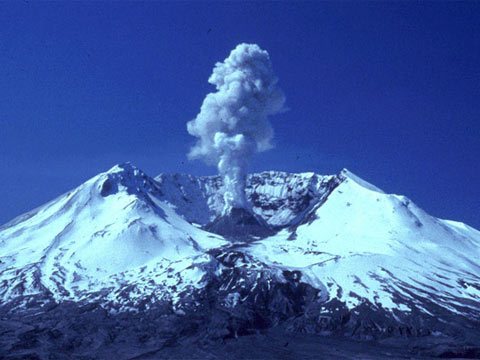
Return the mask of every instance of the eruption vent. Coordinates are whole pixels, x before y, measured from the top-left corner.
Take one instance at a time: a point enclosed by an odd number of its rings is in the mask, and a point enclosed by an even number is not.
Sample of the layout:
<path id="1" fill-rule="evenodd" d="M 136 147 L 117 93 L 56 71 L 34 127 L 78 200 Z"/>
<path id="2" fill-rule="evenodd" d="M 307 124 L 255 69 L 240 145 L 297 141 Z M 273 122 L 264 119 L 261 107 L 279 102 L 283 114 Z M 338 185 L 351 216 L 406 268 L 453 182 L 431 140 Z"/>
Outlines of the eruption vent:
<path id="1" fill-rule="evenodd" d="M 283 92 L 277 86 L 278 80 L 273 71 L 268 52 L 261 49 L 257 44 L 239 44 L 224 61 L 216 64 L 208 81 L 215 86 L 217 91 L 207 95 L 196 118 L 187 123 L 188 133 L 198 138 L 197 143 L 192 148 L 189 154 L 189 159 L 203 159 L 208 164 L 215 164 L 224 180 L 224 197 L 225 203 L 224 214 L 235 208 L 248 208 L 245 193 L 247 166 L 253 154 L 267 150 L 272 147 L 271 142 L 273 135 L 273 130 L 268 120 L 268 116 L 283 111 L 285 99 Z"/>

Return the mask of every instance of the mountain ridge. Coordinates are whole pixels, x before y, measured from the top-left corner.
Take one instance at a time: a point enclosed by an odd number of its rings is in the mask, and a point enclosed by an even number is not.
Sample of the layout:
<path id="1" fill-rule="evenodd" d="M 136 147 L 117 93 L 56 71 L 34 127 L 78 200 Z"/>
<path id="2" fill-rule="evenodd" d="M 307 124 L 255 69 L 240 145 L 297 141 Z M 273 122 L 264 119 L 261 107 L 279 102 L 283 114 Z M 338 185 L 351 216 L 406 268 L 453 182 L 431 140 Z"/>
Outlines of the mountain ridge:
<path id="1" fill-rule="evenodd" d="M 143 313 L 145 318 L 157 312 L 188 323 L 200 315 L 202 326 L 194 333 L 210 337 L 235 337 L 283 326 L 287 331 L 357 337 L 363 339 L 397 337 L 407 331 L 412 336 L 436 336 L 446 341 L 461 329 L 470 329 L 480 322 L 480 267 L 474 259 L 480 258 L 480 232 L 462 223 L 438 219 L 427 214 L 406 197 L 386 193 L 345 169 L 336 175 L 320 175 L 313 173 L 262 172 L 248 175 L 246 193 L 252 211 L 272 232 L 235 236 L 236 220 L 227 224 L 233 233 L 221 235 L 207 225 L 223 213 L 222 181 L 218 176 L 203 177 L 175 174 L 150 177 L 130 163 L 125 162 L 93 177 L 80 186 L 31 212 L 18 217 L 0 228 L 0 297 L 4 305 L 0 307 L 10 317 L 53 304 L 75 303 L 81 306 L 99 306 L 111 314 Z M 464 337 L 478 336 L 475 330 Z"/>

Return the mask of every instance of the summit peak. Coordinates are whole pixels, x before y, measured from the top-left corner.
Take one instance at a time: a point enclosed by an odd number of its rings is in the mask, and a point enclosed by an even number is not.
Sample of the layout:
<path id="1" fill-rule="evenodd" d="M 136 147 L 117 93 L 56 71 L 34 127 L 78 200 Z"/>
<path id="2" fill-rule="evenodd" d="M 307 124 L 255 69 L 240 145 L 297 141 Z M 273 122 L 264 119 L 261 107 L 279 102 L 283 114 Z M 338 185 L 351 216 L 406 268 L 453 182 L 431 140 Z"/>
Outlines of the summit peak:
<path id="1" fill-rule="evenodd" d="M 339 174 L 338 176 L 343 182 L 347 179 L 351 180 L 357 184 L 367 189 L 375 192 L 384 193 L 384 191 L 370 183 L 364 180 L 347 169 L 343 168 Z"/>
<path id="2" fill-rule="evenodd" d="M 103 197 L 116 193 L 122 186 L 130 194 L 134 193 L 137 194 L 141 192 L 151 192 L 156 190 L 157 186 L 154 180 L 147 175 L 141 170 L 129 162 L 114 165 L 110 170 L 102 174 L 105 178 L 101 186 L 101 194 Z"/>
<path id="3" fill-rule="evenodd" d="M 135 175 L 142 173 L 143 175 L 143 171 L 130 162 L 124 162 L 115 165 L 107 171 L 105 172 L 106 174 L 125 173 L 132 173 Z"/>

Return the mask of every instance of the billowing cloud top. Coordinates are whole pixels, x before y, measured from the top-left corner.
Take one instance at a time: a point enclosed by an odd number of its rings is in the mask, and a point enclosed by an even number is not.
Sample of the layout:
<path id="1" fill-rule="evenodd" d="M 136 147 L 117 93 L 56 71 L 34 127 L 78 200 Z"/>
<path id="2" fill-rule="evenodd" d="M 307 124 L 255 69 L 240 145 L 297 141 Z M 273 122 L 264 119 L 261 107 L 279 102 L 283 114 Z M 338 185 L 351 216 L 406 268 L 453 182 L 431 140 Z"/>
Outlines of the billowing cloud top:
<path id="1" fill-rule="evenodd" d="M 188 155 L 192 159 L 203 159 L 209 164 L 216 164 L 224 179 L 226 210 L 232 207 L 246 207 L 244 191 L 246 174 L 248 162 L 254 153 L 264 151 L 271 148 L 271 140 L 273 136 L 273 130 L 268 120 L 268 116 L 282 111 L 285 100 L 283 93 L 277 86 L 278 80 L 273 71 L 268 51 L 262 50 L 257 44 L 239 44 L 224 61 L 216 64 L 208 81 L 215 86 L 217 91 L 206 96 L 197 117 L 187 124 L 188 132 L 199 139 Z"/>

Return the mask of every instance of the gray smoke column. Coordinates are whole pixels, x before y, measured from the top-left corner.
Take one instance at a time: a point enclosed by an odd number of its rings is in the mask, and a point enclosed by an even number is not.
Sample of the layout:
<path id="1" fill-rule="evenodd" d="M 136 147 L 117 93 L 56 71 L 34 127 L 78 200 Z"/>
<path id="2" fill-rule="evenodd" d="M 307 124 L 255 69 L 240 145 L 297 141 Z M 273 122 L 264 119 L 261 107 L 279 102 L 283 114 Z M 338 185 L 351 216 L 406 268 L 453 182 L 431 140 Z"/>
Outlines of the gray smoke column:
<path id="1" fill-rule="evenodd" d="M 210 93 L 205 97 L 199 113 L 192 121 L 188 122 L 187 127 L 189 133 L 199 139 L 189 153 L 189 159 L 203 159 L 208 164 L 215 164 L 224 180 L 224 186 L 225 212 L 235 207 L 240 208 L 248 208 L 245 193 L 247 166 L 252 156 L 256 153 L 270 149 L 273 132 L 268 117 L 283 110 L 285 99 L 284 95 L 277 85 L 278 80 L 273 71 L 268 51 L 263 50 L 256 44 L 243 44 L 238 45 L 224 61 L 216 64 L 208 81 L 216 87 L 216 92 Z"/>

